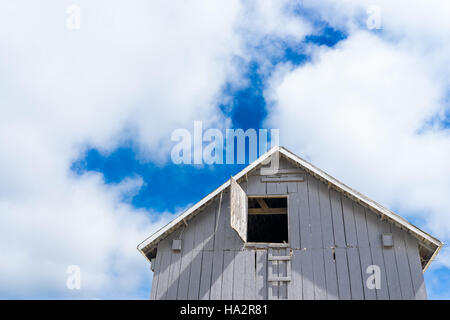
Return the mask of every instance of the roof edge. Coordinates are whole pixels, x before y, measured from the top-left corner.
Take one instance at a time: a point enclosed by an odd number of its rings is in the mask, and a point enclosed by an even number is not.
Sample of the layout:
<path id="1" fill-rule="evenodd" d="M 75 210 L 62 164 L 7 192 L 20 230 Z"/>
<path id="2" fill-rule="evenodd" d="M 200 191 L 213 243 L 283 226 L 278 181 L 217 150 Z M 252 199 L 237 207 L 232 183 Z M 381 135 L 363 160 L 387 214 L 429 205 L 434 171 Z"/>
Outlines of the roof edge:
<path id="1" fill-rule="evenodd" d="M 183 222 L 184 219 L 207 203 L 208 201 L 212 199 L 226 189 L 230 184 L 230 180 L 228 180 L 212 192 L 203 198 L 193 206 L 187 210 L 182 213 L 173 220 L 157 231 L 138 245 L 137 248 L 145 256 L 143 249 L 151 244 L 161 236 L 168 231 L 177 225 Z M 236 181 L 241 178 L 250 171 L 252 170 L 273 154 L 282 148 L 278 146 L 274 146 L 267 152 L 252 163 L 246 167 L 233 177 Z"/>
<path id="2" fill-rule="evenodd" d="M 354 190 L 346 185 L 305 160 L 297 156 L 293 153 L 286 149 L 280 146 L 280 152 L 286 156 L 294 160 L 307 169 L 318 175 L 323 179 L 334 185 L 336 187 L 356 198 L 377 211 L 396 222 L 404 226 L 411 231 L 427 240 L 438 248 L 444 244 L 441 241 L 415 226 L 408 221 L 404 218 L 395 213 L 369 198 L 355 190 Z"/>
<path id="3" fill-rule="evenodd" d="M 405 219 L 355 190 L 354 190 L 315 166 L 283 147 L 275 146 L 252 163 L 251 163 L 232 178 L 238 180 L 257 167 L 276 152 L 279 152 L 288 158 L 294 161 L 301 166 L 314 175 L 326 181 L 340 192 L 349 195 L 358 202 L 376 211 L 381 215 L 402 226 L 414 235 L 419 240 L 423 242 L 426 240 L 435 247 L 431 257 L 423 269 L 424 272 L 434 259 L 443 246 L 441 241 L 415 226 Z M 148 260 L 146 253 L 157 243 L 160 238 L 169 233 L 180 225 L 185 223 L 186 219 L 226 189 L 230 184 L 230 180 L 227 181 L 203 198 L 193 206 L 179 215 L 174 219 L 140 243 L 137 248 L 144 256 Z"/>

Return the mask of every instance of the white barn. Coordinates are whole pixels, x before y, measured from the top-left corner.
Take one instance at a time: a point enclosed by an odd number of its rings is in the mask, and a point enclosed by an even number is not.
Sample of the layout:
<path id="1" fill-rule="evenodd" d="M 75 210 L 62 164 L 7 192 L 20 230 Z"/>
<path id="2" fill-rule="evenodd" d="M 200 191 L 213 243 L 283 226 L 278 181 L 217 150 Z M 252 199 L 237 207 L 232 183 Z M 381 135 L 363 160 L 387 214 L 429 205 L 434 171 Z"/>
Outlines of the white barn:
<path id="1" fill-rule="evenodd" d="M 150 299 L 403 299 L 427 299 L 423 274 L 443 245 L 439 240 L 416 227 L 401 217 L 340 182 L 301 158 L 282 147 L 275 147 L 192 207 L 138 245 L 138 249 L 151 263 L 151 268 L 154 272 Z M 267 162 L 280 163 L 274 170 L 267 170 Z"/>

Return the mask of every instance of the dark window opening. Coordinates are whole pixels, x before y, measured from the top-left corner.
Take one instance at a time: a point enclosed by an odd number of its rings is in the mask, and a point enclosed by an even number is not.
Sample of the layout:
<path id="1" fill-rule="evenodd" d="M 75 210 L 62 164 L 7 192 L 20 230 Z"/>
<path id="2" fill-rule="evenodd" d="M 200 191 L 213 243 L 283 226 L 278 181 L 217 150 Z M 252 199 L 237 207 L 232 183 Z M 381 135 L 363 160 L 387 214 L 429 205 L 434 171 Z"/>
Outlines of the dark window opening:
<path id="1" fill-rule="evenodd" d="M 248 221 L 247 242 L 279 243 L 288 242 L 288 227 L 287 204 L 287 197 L 250 197 L 248 200 Z"/>

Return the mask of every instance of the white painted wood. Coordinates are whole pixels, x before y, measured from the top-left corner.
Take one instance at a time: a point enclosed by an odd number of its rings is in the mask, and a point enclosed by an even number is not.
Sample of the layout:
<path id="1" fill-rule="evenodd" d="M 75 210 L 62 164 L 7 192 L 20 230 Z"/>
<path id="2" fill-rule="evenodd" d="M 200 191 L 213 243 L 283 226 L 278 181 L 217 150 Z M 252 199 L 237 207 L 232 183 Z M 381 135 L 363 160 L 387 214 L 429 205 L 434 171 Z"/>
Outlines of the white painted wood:
<path id="1" fill-rule="evenodd" d="M 153 275 L 152 283 L 151 294 L 150 299 L 152 300 L 156 299 L 156 294 L 158 285 L 158 281 L 161 269 L 162 252 L 158 253 L 160 254 L 157 254 L 155 262 L 155 267 Z"/>
<path id="2" fill-rule="evenodd" d="M 443 243 L 437 239 L 416 227 L 403 218 L 372 200 L 352 189 L 308 162 L 292 153 L 285 148 L 279 147 L 279 152 L 289 158 L 295 161 L 304 168 L 312 172 L 321 178 L 327 181 L 341 190 L 349 194 L 359 201 L 365 204 L 408 229 L 418 236 L 423 238 L 435 245 L 437 251 L 442 247 Z"/>
<path id="3" fill-rule="evenodd" d="M 390 220 L 399 224 L 411 232 L 419 241 L 428 242 L 428 246 L 432 247 L 434 251 L 431 258 L 423 269 L 425 270 L 437 254 L 443 245 L 442 242 L 411 224 L 403 218 L 390 211 L 379 204 L 347 186 L 284 148 L 276 146 L 248 166 L 233 178 L 237 181 L 246 176 L 276 153 L 280 153 L 295 163 L 300 167 L 316 176 L 320 179 L 325 181 L 334 189 L 342 193 L 348 194 L 353 199 Z M 154 247 L 172 231 L 184 224 L 184 221 L 189 220 L 191 216 L 197 214 L 198 210 L 209 203 L 215 197 L 231 185 L 229 180 L 222 185 L 192 207 L 138 245 L 138 250 L 148 259 L 145 253 Z"/>
<path id="4" fill-rule="evenodd" d="M 235 252 L 233 251 L 224 251 L 223 265 L 222 284 L 222 294 L 221 299 L 224 300 L 232 300 L 233 298 L 233 286 L 234 266 Z"/>
<path id="5" fill-rule="evenodd" d="M 267 250 L 257 250 L 256 253 L 256 290 L 256 295 L 255 300 L 263 300 L 267 299 L 268 288 L 267 285 Z"/>
<path id="6" fill-rule="evenodd" d="M 255 300 L 256 298 L 256 257 L 256 250 L 244 250 L 243 253 L 245 257 L 245 264 L 244 297 L 245 300 Z"/>
<path id="7" fill-rule="evenodd" d="M 248 203 L 247 196 L 245 192 L 235 180 L 231 177 L 230 208 L 230 212 L 231 226 L 238 234 L 244 242 L 247 242 L 247 221 Z"/>
<path id="8" fill-rule="evenodd" d="M 220 250 L 219 250 L 214 251 L 214 252 L 211 285 L 210 299 L 213 300 L 221 300 L 222 288 L 223 265 L 223 263 L 224 251 Z"/>
<path id="9" fill-rule="evenodd" d="M 233 288 L 233 300 L 243 300 L 244 298 L 245 286 L 245 255 L 244 251 L 237 251 L 235 252 L 234 263 Z"/>
<path id="10" fill-rule="evenodd" d="M 288 299 L 297 300 L 301 300 L 303 297 L 303 288 L 302 290 L 303 283 L 302 279 L 301 260 L 301 256 L 303 252 L 302 250 L 293 250 L 291 271 L 292 279 L 288 284 Z"/>

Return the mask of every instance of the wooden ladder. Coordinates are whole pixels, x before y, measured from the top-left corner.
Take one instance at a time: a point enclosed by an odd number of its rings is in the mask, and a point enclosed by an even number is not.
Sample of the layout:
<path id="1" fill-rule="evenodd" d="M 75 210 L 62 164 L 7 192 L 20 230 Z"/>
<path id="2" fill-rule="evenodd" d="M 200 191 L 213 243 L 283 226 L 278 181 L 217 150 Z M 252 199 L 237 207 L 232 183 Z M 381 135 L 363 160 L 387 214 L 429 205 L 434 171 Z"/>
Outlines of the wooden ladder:
<path id="1" fill-rule="evenodd" d="M 269 244 L 268 251 L 268 271 L 267 275 L 268 283 L 268 300 L 281 299 L 287 299 L 287 284 L 291 279 L 291 258 L 290 249 L 288 244 Z M 277 269 L 274 272 L 274 267 Z M 283 268 L 285 271 L 284 273 Z"/>

